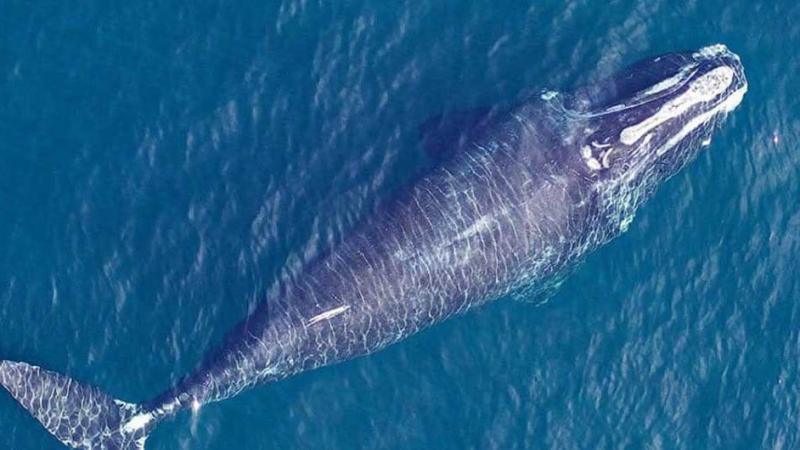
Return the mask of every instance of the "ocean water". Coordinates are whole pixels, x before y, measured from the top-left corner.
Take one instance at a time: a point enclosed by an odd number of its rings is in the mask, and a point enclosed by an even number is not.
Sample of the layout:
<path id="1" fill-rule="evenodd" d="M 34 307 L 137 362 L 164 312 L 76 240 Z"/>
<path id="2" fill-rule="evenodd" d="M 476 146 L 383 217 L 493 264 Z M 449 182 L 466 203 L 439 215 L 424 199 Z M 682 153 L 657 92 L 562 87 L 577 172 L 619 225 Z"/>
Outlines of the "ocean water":
<path id="1" fill-rule="evenodd" d="M 661 187 L 622 237 L 590 256 L 545 306 L 501 301 L 445 323 L 374 355 L 267 385 L 160 425 L 149 439 L 147 449 L 432 448 L 800 448 L 800 148 L 800 5 L 789 1 L 699 0 L 483 2 L 479 1 L 360 2 L 291 0 L 250 2 L 100 1 L 69 2 L 4 0 L 0 12 L 0 358 L 28 361 L 98 386 L 122 400 L 149 400 L 192 369 L 236 322 L 311 257 L 339 240 L 365 213 L 432 163 L 420 148 L 417 125 L 440 112 L 511 102 L 536 88 L 562 89 L 605 75 L 646 56 L 723 42 L 742 57 L 751 90 L 699 159 Z M 6 394 L 0 395 L 0 449 L 56 449 L 63 448 Z"/>

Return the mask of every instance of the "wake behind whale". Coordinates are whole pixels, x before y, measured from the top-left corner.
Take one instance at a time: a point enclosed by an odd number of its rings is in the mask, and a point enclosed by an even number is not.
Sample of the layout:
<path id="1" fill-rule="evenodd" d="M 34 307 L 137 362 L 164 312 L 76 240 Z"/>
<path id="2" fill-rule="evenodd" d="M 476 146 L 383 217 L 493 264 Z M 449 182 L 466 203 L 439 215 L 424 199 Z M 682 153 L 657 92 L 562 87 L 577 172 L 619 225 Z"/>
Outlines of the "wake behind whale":
<path id="1" fill-rule="evenodd" d="M 97 388 L 24 362 L 0 361 L 0 384 L 50 432 L 67 447 L 90 449 L 143 449 L 147 434 L 161 421 L 183 410 L 230 397 L 256 385 L 285 378 L 296 373 L 372 353 L 436 323 L 490 301 L 509 295 L 527 299 L 548 294 L 581 258 L 625 231 L 637 210 L 661 183 L 676 173 L 708 143 L 716 126 L 740 103 L 748 87 L 739 58 L 720 44 L 692 52 L 674 53 L 646 59 L 604 81 L 565 93 L 548 91 L 509 110 L 472 123 L 473 129 L 460 131 L 461 143 L 449 142 L 452 150 L 437 166 L 375 212 L 331 251 L 309 264 L 301 274 L 284 285 L 278 297 L 265 302 L 229 334 L 223 346 L 212 352 L 196 371 L 151 401 L 137 405 L 116 400 Z"/>

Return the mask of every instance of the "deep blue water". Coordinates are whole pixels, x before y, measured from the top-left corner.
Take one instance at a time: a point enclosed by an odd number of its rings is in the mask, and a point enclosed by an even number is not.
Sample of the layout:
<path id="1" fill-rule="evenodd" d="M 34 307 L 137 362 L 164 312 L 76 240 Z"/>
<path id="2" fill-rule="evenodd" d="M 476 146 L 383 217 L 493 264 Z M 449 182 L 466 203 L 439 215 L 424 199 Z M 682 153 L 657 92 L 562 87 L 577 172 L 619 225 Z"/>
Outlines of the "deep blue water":
<path id="1" fill-rule="evenodd" d="M 281 280 L 347 232 L 358 219 L 430 163 L 418 143 L 417 126 L 442 111 L 509 102 L 536 88 L 563 88 L 604 75 L 645 56 L 722 42 L 741 55 L 751 87 L 744 101 L 697 160 L 660 189 L 621 238 L 590 256 L 550 302 L 540 307 L 504 300 L 436 327 L 380 353 L 269 385 L 161 425 L 148 440 L 148 450 L 184 449 L 389 448 L 800 448 L 800 282 L 797 277 L 800 260 L 800 7 L 793 1 L 703 1 L 355 2 L 297 0 L 248 2 L 100 1 L 69 2 L 5 0 L 0 9 L 0 358 L 32 362 L 99 386 L 119 398 L 137 402 L 152 398 L 193 368 L 213 345 Z M 6 394 L 0 395 L 0 449 L 60 449 L 60 445 Z"/>

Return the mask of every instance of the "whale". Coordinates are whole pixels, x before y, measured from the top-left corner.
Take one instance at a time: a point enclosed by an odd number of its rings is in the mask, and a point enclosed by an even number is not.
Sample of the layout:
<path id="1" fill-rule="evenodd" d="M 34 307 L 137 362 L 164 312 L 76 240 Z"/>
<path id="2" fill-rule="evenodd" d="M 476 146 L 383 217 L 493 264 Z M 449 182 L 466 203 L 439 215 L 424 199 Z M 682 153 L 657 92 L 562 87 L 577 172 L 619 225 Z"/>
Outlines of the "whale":
<path id="1" fill-rule="evenodd" d="M 311 260 L 226 334 L 223 343 L 205 355 L 194 370 L 162 393 L 140 403 L 118 400 L 96 386 L 27 362 L 0 360 L 0 385 L 50 433 L 65 446 L 78 449 L 144 449 L 147 437 L 161 421 L 237 395 L 244 391 L 306 371 L 374 353 L 438 323 L 500 298 L 539 302 L 547 299 L 586 256 L 628 230 L 637 211 L 664 181 L 676 174 L 710 144 L 713 135 L 742 101 L 748 87 L 740 58 L 722 44 L 648 57 L 608 76 L 562 91 L 534 91 L 505 109 L 483 108 L 476 114 L 455 114 L 468 124 L 465 130 L 442 117 L 434 121 L 451 136 L 427 140 L 441 150 L 431 167 L 374 209 L 339 242 Z"/>

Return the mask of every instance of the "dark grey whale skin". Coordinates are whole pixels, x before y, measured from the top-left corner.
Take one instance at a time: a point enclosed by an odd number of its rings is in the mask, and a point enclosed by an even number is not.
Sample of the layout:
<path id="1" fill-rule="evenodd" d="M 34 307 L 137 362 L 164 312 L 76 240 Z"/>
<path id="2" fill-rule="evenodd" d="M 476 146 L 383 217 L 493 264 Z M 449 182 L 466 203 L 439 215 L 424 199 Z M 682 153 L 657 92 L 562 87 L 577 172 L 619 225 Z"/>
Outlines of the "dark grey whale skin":
<path id="1" fill-rule="evenodd" d="M 145 437 L 160 420 L 185 409 L 228 398 L 256 385 L 284 378 L 299 372 L 370 354 L 450 317 L 500 297 L 537 298 L 546 295 L 583 256 L 625 231 L 636 210 L 658 186 L 692 159 L 714 129 L 743 96 L 747 84 L 739 58 L 721 45 L 694 52 L 675 53 L 647 59 L 608 79 L 565 93 L 548 92 L 531 98 L 483 123 L 480 130 L 468 130 L 469 142 L 381 206 L 339 244 L 309 263 L 304 271 L 281 286 L 278 295 L 264 302 L 226 337 L 225 341 L 195 372 L 150 402 L 140 405 L 118 403 L 98 389 L 25 363 L 0 361 L 0 383 L 63 443 L 78 448 L 143 448 Z M 697 80 L 722 66 L 734 74 L 731 84 L 712 98 L 692 105 L 682 113 L 652 128 L 647 137 L 634 144 L 622 142 L 622 131 L 648 119 L 699 85 Z M 49 406 L 36 399 L 61 395 Z"/>
<path id="2" fill-rule="evenodd" d="M 643 61 L 612 79 L 602 82 L 599 96 L 596 87 L 578 89 L 574 94 L 532 99 L 501 115 L 464 149 L 426 174 L 376 212 L 333 250 L 311 263 L 306 271 L 285 286 L 279 298 L 271 299 L 229 335 L 226 346 L 183 383 L 157 400 L 155 408 L 174 401 L 204 403 L 225 398 L 255 384 L 279 379 L 302 371 L 372 353 L 451 316 L 510 293 L 533 290 L 564 273 L 586 253 L 612 239 L 626 227 L 627 215 L 597 187 L 617 175 L 611 168 L 599 172 L 589 169 L 579 150 L 591 140 L 613 142 L 624 128 L 642 121 L 686 89 L 679 89 L 622 112 L 599 115 L 590 112 L 632 96 L 643 89 L 675 74 L 690 61 L 701 63 L 686 84 L 721 65 L 732 66 L 738 77 L 725 94 L 738 90 L 745 81 L 739 60 L 727 53 L 709 58 L 690 53 L 678 53 Z M 712 123 L 684 138 L 689 144 L 660 160 L 653 159 L 645 177 L 624 190 L 638 190 L 638 197 L 622 207 L 634 210 L 652 191 L 658 182 L 669 177 L 693 157 L 701 137 L 711 133 Z M 670 136 L 670 126 L 680 130 L 691 117 L 665 125 L 660 138 L 665 142 Z M 620 166 L 631 165 L 622 153 L 614 163 Z M 695 116 L 713 107 L 713 103 L 695 110 Z"/>
<path id="3" fill-rule="evenodd" d="M 494 129 L 471 150 L 460 153 L 416 181 L 410 189 L 386 204 L 332 251 L 313 262 L 305 272 L 287 285 L 279 297 L 264 304 L 227 338 L 228 345 L 183 387 L 188 398 L 205 401 L 223 398 L 243 387 L 373 352 L 451 316 L 509 292 L 529 277 L 545 278 L 564 268 L 576 255 L 575 249 L 586 247 L 591 224 L 583 219 L 597 214 L 598 205 L 592 198 L 590 178 L 577 152 L 573 155 L 556 146 L 559 140 L 545 104 L 535 102 L 517 109 L 516 116 Z M 328 319 L 314 321 L 313 317 L 338 308 L 348 309 Z"/>

